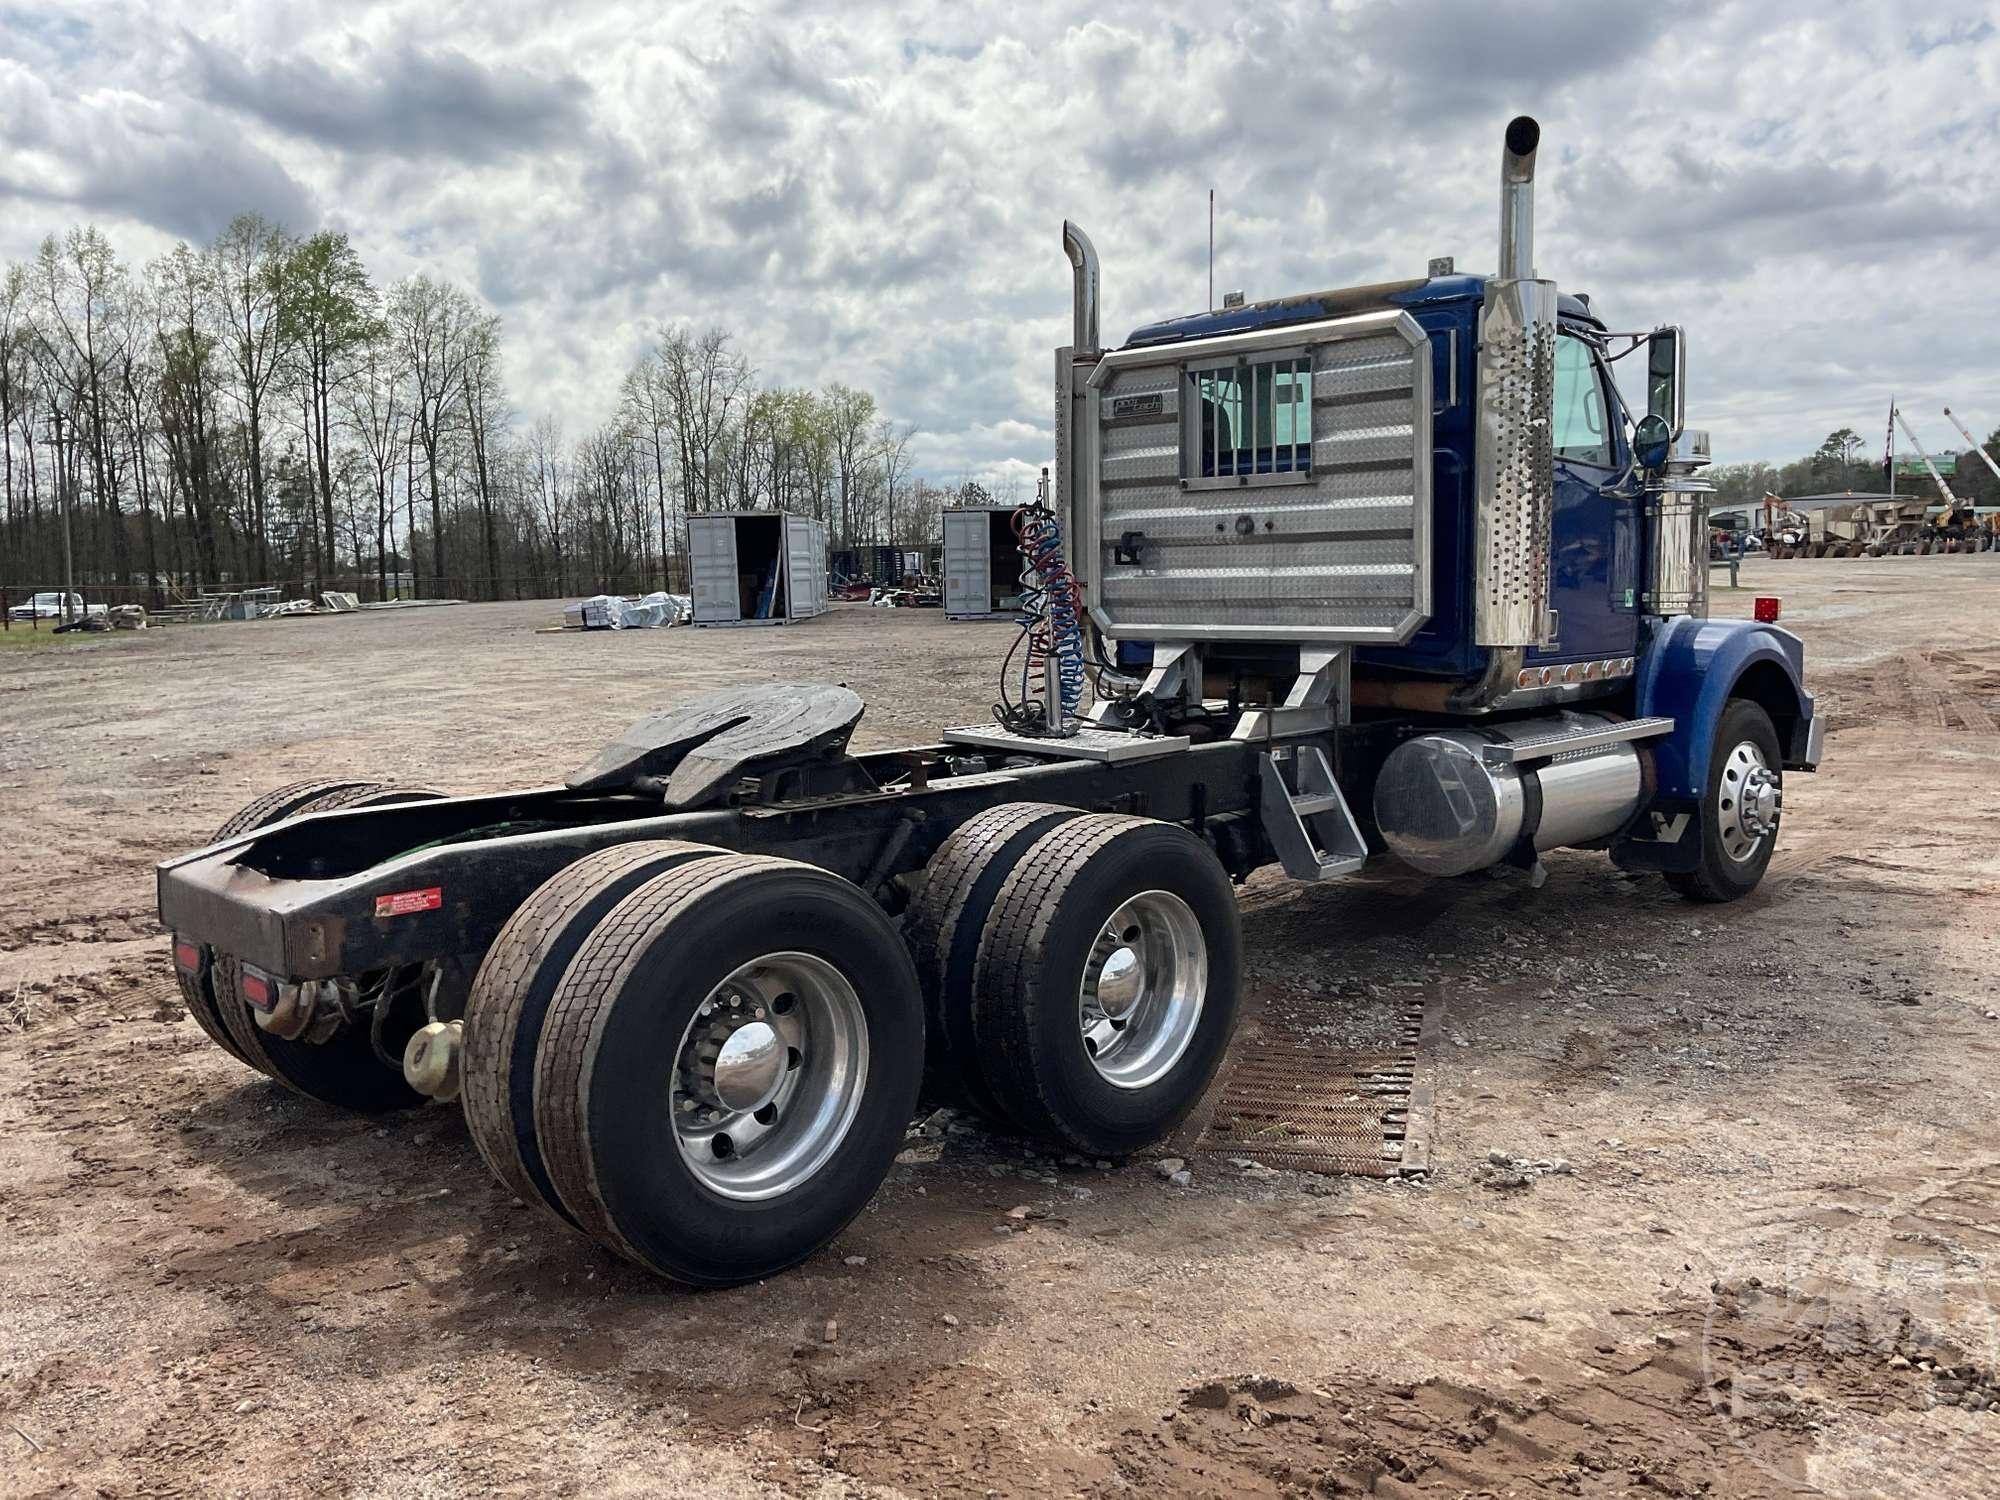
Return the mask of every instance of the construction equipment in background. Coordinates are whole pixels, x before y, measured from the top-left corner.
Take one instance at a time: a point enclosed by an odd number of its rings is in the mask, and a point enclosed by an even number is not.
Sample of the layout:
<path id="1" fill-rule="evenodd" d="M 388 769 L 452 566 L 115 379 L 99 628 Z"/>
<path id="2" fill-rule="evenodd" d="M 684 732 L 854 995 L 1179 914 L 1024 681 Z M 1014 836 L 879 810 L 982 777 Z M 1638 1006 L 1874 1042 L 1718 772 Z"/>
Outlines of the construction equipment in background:
<path id="1" fill-rule="evenodd" d="M 1956 540 L 1976 530 L 1977 523 L 1973 508 L 1958 498 L 1900 410 L 1896 407 L 1892 414 L 1916 450 L 1927 471 L 1943 497 L 1944 504 L 1941 513 L 1929 521 L 1934 536 Z"/>
<path id="2" fill-rule="evenodd" d="M 1967 443 L 1980 457 L 1998 481 L 2000 479 L 2000 465 L 1986 449 L 1977 441 L 1959 418 L 1955 416 L 1949 407 L 1944 407 L 1943 412 L 1961 434 Z"/>
<path id="3" fill-rule="evenodd" d="M 1766 491 L 1761 499 L 1764 516 L 1763 538 L 1767 546 L 1795 546 L 1811 539 L 1810 522 L 1807 516 L 1793 508 L 1785 497 Z"/>

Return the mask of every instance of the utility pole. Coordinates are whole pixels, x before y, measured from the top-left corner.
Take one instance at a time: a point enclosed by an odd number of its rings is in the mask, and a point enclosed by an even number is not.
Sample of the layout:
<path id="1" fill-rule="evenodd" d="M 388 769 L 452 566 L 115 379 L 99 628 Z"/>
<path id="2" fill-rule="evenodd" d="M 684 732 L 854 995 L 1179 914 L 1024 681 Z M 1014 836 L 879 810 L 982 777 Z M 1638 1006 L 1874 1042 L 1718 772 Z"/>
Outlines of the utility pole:
<path id="1" fill-rule="evenodd" d="M 55 452 L 55 472 L 61 521 L 63 549 L 63 572 L 62 619 L 64 624 L 71 624 L 71 609 L 74 596 L 74 579 L 70 500 L 70 485 L 65 482 L 62 441 L 62 415 L 59 407 L 52 406 L 50 414 L 51 434 Z"/>

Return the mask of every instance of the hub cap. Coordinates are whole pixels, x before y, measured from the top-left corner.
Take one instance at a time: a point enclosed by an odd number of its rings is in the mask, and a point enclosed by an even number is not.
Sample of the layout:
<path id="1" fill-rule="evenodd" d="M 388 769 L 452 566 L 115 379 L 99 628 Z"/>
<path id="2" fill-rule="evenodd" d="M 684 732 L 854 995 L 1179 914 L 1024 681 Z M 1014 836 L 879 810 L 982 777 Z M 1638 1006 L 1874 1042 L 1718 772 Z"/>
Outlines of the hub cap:
<path id="1" fill-rule="evenodd" d="M 1097 1073 L 1117 1088 L 1137 1090 L 1158 1082 L 1178 1063 L 1195 1034 L 1205 999 L 1207 980 L 1206 945 L 1198 919 L 1185 901 L 1170 892 L 1154 890 L 1130 898 L 1109 917 L 1087 961 L 1079 993 L 1079 1022 L 1084 1049 Z"/>
<path id="2" fill-rule="evenodd" d="M 1765 840 L 1776 834 L 1782 805 L 1781 773 L 1770 767 L 1758 745 L 1747 741 L 1738 743 L 1724 760 L 1715 813 L 1722 849 L 1731 860 L 1741 863 L 1753 858 Z"/>
<path id="3" fill-rule="evenodd" d="M 779 1196 L 800 1186 L 825 1165 L 856 1117 L 866 1081 L 869 1048 L 865 1016 L 852 984 L 832 965 L 813 955 L 789 952 L 766 955 L 733 971 L 705 997 L 682 1036 L 669 1089 L 677 1145 L 686 1164 L 703 1185 L 723 1197 L 750 1202 Z"/>

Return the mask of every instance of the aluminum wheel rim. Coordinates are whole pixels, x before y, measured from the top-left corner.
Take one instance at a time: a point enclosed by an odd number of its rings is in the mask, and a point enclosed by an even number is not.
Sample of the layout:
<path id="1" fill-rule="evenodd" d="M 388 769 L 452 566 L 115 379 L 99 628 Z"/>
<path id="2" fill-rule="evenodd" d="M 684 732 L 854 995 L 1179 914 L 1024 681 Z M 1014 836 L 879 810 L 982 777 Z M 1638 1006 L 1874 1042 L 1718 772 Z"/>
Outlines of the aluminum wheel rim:
<path id="1" fill-rule="evenodd" d="M 1781 775 L 1769 765 L 1760 747 L 1751 741 L 1739 742 L 1725 757 L 1718 789 L 1715 816 L 1720 845 L 1728 858 L 1737 863 L 1748 862 L 1776 831 L 1782 804 Z"/>
<path id="2" fill-rule="evenodd" d="M 1085 1053 L 1098 1074 L 1117 1089 L 1138 1090 L 1156 1083 L 1177 1065 L 1193 1039 L 1205 1002 L 1208 973 L 1206 945 L 1200 922 L 1186 902 L 1169 891 L 1151 890 L 1132 897 L 1117 908 L 1105 922 L 1087 960 L 1079 992 L 1079 1026 Z"/>
<path id="3" fill-rule="evenodd" d="M 811 954 L 783 952 L 762 956 L 734 970 L 704 998 L 681 1038 L 669 1087 L 675 1137 L 683 1160 L 702 1185 L 726 1199 L 763 1201 L 792 1192 L 817 1173 L 835 1152 L 858 1114 L 869 1066 L 866 1018 L 853 985 L 834 966 Z"/>

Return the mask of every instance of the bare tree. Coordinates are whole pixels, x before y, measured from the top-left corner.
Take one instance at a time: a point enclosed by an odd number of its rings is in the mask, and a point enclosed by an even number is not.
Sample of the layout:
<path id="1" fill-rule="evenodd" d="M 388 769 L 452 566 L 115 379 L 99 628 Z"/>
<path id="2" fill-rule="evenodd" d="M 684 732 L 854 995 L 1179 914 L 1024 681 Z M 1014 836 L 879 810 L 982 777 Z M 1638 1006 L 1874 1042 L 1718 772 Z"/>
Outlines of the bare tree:
<path id="1" fill-rule="evenodd" d="M 218 339 L 214 314 L 218 297 L 216 263 L 182 243 L 149 267 L 155 339 L 160 366 L 158 409 L 173 485 L 183 504 L 195 552 L 194 582 L 218 580 L 220 572 L 214 487 L 218 465 L 216 423 Z"/>
<path id="2" fill-rule="evenodd" d="M 480 513 L 485 563 L 491 597 L 499 597 L 500 566 L 491 471 L 491 433 L 495 424 L 505 424 L 507 417 L 506 402 L 499 369 L 499 318 L 488 313 L 472 317 L 464 331 L 465 354 L 463 386 L 467 427 Z"/>
<path id="3" fill-rule="evenodd" d="M 561 424 L 552 415 L 544 414 L 535 424 L 530 442 L 535 472 L 535 502 L 537 519 L 548 537 L 554 562 L 556 592 L 563 593 L 565 584 L 563 542 L 570 520 L 562 455 L 563 440 Z"/>
<path id="4" fill-rule="evenodd" d="M 425 460 L 433 562 L 433 582 L 444 577 L 445 545 L 440 479 L 445 446 L 459 414 L 472 347 L 470 335 L 482 313 L 461 290 L 419 273 L 397 286 L 389 298 L 388 321 L 412 386 L 412 429 Z"/>
<path id="5" fill-rule="evenodd" d="M 385 325 L 376 325 L 375 334 L 360 351 L 356 378 L 347 384 L 342 395 L 347 422 L 362 444 L 375 499 L 375 548 L 378 585 L 384 598 L 389 596 L 388 555 L 393 545 L 395 475 L 405 447 L 408 419 L 393 346 Z"/>
<path id="6" fill-rule="evenodd" d="M 878 408 L 873 395 L 836 383 L 829 386 L 825 398 L 828 433 L 833 451 L 840 509 L 838 539 L 840 546 L 851 546 L 856 538 L 855 511 L 867 487 L 875 455 L 872 445 Z"/>
<path id="7" fill-rule="evenodd" d="M 881 478 L 884 503 L 884 511 L 880 534 L 892 544 L 901 544 L 906 538 L 897 509 L 899 495 L 909 474 L 908 446 L 915 432 L 914 424 L 897 424 L 884 419 L 875 434 L 876 462 Z"/>
<path id="8" fill-rule="evenodd" d="M 213 245 L 220 305 L 227 320 L 229 353 L 236 379 L 229 390 L 243 412 L 248 446 L 248 473 L 253 532 L 254 570 L 260 578 L 269 574 L 265 477 L 266 405 L 282 365 L 284 350 L 280 317 L 283 269 L 289 242 L 284 230 L 255 214 L 241 214 L 232 219 Z"/>
<path id="9" fill-rule="evenodd" d="M 317 501 L 315 592 L 325 588 L 328 572 L 338 564 L 335 526 L 334 441 L 343 390 L 357 378 L 365 353 L 381 336 L 376 294 L 364 265 L 344 234 L 323 231 L 289 247 L 278 272 L 280 341 L 302 403 L 310 485 Z"/>

